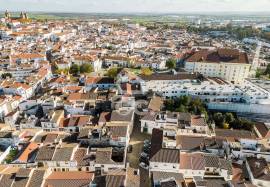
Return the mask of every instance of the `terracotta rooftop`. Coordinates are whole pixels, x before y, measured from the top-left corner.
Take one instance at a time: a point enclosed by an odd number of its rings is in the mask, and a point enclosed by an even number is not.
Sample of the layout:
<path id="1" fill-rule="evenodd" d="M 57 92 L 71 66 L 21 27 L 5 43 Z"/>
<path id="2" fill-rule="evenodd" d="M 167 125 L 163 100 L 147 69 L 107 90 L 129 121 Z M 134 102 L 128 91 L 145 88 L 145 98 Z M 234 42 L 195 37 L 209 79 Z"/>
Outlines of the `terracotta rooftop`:
<path id="1" fill-rule="evenodd" d="M 30 154 L 34 152 L 32 151 L 34 151 L 39 147 L 38 144 L 37 144 L 33 142 L 31 142 L 23 151 L 22 153 L 17 160 L 21 162 L 27 163 L 30 158 Z"/>
<path id="2" fill-rule="evenodd" d="M 45 182 L 45 187 L 77 187 L 82 186 L 80 187 L 85 187 L 89 186 L 90 182 L 93 180 L 94 174 L 89 172 L 77 171 L 70 171 L 68 172 L 52 172 L 48 177 Z"/>
<path id="3" fill-rule="evenodd" d="M 159 74 L 155 73 L 157 74 L 147 75 L 149 76 L 143 75 L 139 76 L 144 80 L 146 81 L 155 80 L 186 80 L 184 79 L 192 80 L 197 79 L 197 74 L 193 74 L 183 73 L 174 75 L 172 74 Z"/>
<path id="4" fill-rule="evenodd" d="M 247 54 L 239 51 L 235 49 L 226 49 L 222 48 L 224 49 L 219 49 L 215 51 L 203 50 L 195 52 L 195 53 L 186 60 L 188 62 L 201 62 L 218 63 L 222 62 L 229 63 L 236 63 L 249 64 L 249 62 Z"/>
<path id="5" fill-rule="evenodd" d="M 82 179 L 91 179 L 94 175 L 94 174 L 89 172 L 75 171 L 71 171 L 67 172 L 52 172 L 51 175 L 49 175 L 47 179 L 53 180 L 58 179 L 68 180 L 79 179 L 79 180 Z"/>
<path id="6" fill-rule="evenodd" d="M 90 122 L 91 117 L 89 116 L 73 116 L 69 118 L 65 118 L 61 119 L 59 126 L 60 127 L 80 127 L 86 125 Z"/>

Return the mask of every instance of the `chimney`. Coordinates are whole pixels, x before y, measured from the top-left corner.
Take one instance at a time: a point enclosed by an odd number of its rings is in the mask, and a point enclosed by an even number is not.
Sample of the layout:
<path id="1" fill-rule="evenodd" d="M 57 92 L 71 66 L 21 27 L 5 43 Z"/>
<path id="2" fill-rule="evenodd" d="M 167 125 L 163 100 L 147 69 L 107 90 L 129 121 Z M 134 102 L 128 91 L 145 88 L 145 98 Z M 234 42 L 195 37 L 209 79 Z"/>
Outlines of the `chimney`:
<path id="1" fill-rule="evenodd" d="M 260 162 L 255 162 L 255 166 L 256 168 L 260 168 Z"/>

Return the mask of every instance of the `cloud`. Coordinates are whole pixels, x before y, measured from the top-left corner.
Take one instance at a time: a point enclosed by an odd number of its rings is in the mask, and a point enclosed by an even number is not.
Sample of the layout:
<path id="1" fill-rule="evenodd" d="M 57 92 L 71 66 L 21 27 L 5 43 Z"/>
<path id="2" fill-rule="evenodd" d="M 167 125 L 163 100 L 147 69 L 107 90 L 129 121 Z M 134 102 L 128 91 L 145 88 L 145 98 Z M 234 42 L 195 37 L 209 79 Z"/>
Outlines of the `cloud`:
<path id="1" fill-rule="evenodd" d="M 0 8 L 3 10 L 7 9 L 19 11 L 23 10 L 28 11 L 50 11 L 73 12 L 122 12 L 173 12 L 178 13 L 185 12 L 204 11 L 202 12 L 216 11 L 214 12 L 223 11 L 269 11 L 270 4 L 270 0 L 0 0 Z"/>

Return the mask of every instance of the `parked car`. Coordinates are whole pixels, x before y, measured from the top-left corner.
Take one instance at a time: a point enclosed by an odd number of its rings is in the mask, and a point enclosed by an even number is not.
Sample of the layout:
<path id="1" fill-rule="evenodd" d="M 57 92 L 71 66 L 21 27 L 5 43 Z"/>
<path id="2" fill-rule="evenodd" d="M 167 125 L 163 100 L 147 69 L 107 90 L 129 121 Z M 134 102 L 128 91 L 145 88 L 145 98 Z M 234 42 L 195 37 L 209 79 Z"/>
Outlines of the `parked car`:
<path id="1" fill-rule="evenodd" d="M 149 155 L 147 153 L 143 152 L 140 154 L 140 157 L 145 158 L 149 158 Z"/>
<path id="2" fill-rule="evenodd" d="M 149 156 L 151 148 L 149 147 L 143 147 L 143 152 L 148 154 Z"/>
<path id="3" fill-rule="evenodd" d="M 150 145 L 151 144 L 150 140 L 146 139 L 145 141 L 144 139 L 144 145 Z"/>
<path id="4" fill-rule="evenodd" d="M 143 162 L 142 162 L 138 165 L 141 167 L 145 169 L 148 169 L 148 165 Z"/>
<path id="5" fill-rule="evenodd" d="M 141 157 L 139 160 L 140 162 L 145 164 L 148 165 L 149 165 L 149 160 L 150 159 L 146 158 Z"/>

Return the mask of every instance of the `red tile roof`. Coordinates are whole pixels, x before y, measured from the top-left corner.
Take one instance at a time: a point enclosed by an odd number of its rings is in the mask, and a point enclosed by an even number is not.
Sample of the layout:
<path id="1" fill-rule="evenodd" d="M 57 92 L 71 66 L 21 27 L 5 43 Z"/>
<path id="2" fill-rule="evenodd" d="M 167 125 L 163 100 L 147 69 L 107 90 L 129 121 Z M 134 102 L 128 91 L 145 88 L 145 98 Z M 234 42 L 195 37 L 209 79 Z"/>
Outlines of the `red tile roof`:
<path id="1" fill-rule="evenodd" d="M 26 148 L 23 152 L 19 157 L 17 160 L 19 160 L 21 162 L 27 163 L 28 159 L 29 159 L 29 155 L 39 147 L 38 144 L 37 144 L 33 142 L 31 142 Z"/>
<path id="2" fill-rule="evenodd" d="M 246 53 L 241 52 L 235 49 L 219 49 L 215 51 L 205 50 L 201 50 L 196 52 L 192 55 L 185 61 L 190 62 L 201 62 L 218 63 L 222 62 L 233 63 L 238 63 L 249 64 L 249 61 Z"/>

